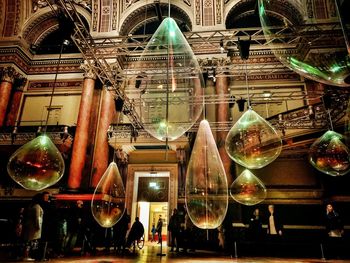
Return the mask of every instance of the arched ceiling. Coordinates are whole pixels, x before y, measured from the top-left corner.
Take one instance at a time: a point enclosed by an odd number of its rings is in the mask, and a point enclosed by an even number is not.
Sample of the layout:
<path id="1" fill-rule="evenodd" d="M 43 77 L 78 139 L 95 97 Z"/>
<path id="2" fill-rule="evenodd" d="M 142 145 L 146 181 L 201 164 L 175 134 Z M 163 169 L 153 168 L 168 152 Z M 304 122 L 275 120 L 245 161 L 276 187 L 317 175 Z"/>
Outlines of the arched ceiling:
<path id="1" fill-rule="evenodd" d="M 235 5 L 233 7 L 228 13 L 225 24 L 227 29 L 237 28 L 260 27 L 260 23 L 258 11 L 258 7 L 257 0 L 241 0 Z M 302 24 L 303 20 L 303 16 L 300 12 L 298 7 L 300 4 L 296 1 L 292 3 L 290 1 L 278 0 L 274 0 L 274 4 L 272 6 L 272 10 L 267 11 L 271 20 L 277 25 L 282 24 L 286 21 L 291 24 L 295 25 Z"/>
<path id="2" fill-rule="evenodd" d="M 159 16 L 157 12 L 157 8 L 156 4 L 149 4 L 145 5 L 131 13 L 125 20 L 120 30 L 120 35 L 139 34 L 144 34 L 142 33 L 150 34 L 154 33 L 160 23 Z M 190 31 L 192 27 L 191 21 L 188 15 L 181 9 L 175 5 L 171 5 L 171 17 L 177 22 L 179 26 L 182 31 Z M 168 16 L 168 5 L 160 3 L 158 11 L 162 14 L 163 18 Z"/>

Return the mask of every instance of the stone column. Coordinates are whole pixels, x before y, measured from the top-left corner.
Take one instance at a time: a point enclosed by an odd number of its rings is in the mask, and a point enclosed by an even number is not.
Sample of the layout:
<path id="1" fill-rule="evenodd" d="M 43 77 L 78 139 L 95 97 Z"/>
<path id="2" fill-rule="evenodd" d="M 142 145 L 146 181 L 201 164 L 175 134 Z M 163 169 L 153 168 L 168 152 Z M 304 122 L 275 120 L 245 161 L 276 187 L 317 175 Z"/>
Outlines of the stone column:
<path id="1" fill-rule="evenodd" d="M 225 147 L 225 142 L 228 132 L 229 131 L 222 131 L 218 130 L 216 133 L 217 137 L 217 144 L 218 150 L 224 166 L 226 172 L 228 184 L 230 186 L 232 182 L 232 176 L 230 170 L 231 164 L 231 160 L 226 152 Z M 225 97 L 229 95 L 228 84 L 228 77 L 224 75 L 220 75 L 216 77 L 216 92 L 219 101 L 225 101 Z M 224 122 L 228 122 L 230 114 L 229 107 L 229 103 L 225 102 L 221 102 L 217 105 L 216 114 L 216 118 L 218 123 Z"/>
<path id="2" fill-rule="evenodd" d="M 68 183 L 68 188 L 73 189 L 80 188 L 84 166 L 86 161 L 86 152 L 88 144 L 89 135 L 89 129 L 90 121 L 93 99 L 94 87 L 95 89 L 96 76 L 90 68 L 89 69 L 84 63 L 81 67 L 81 69 L 85 70 L 83 86 L 78 117 L 77 126 L 73 143 L 72 155 L 69 174 Z"/>
<path id="3" fill-rule="evenodd" d="M 0 86 L 0 127 L 2 127 L 4 123 L 6 115 L 7 109 L 11 94 L 11 91 L 13 86 L 14 80 L 17 74 L 14 68 L 12 67 L 7 67 L 2 70 L 2 76 Z"/>
<path id="4" fill-rule="evenodd" d="M 22 77 L 20 77 L 15 80 L 14 85 L 14 91 L 11 98 L 11 102 L 9 106 L 9 111 L 6 118 L 6 126 L 15 126 L 16 124 L 17 117 L 20 107 L 22 97 L 23 93 L 24 87 L 27 81 L 27 79 Z"/>
<path id="5" fill-rule="evenodd" d="M 94 153 L 93 161 L 92 174 L 90 186 L 92 187 L 96 187 L 99 181 L 106 169 L 108 165 L 109 157 L 109 149 L 107 133 L 109 127 L 115 115 L 115 107 L 114 100 L 112 92 L 109 91 L 104 88 L 102 92 L 102 100 L 98 124 L 95 146 Z"/>

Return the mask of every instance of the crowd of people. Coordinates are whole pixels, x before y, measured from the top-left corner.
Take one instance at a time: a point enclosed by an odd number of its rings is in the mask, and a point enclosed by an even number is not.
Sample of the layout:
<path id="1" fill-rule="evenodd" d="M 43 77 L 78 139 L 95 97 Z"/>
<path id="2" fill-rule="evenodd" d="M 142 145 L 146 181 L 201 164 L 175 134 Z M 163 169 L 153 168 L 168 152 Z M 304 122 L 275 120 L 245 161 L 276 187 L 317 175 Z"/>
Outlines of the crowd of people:
<path id="1" fill-rule="evenodd" d="M 72 207 L 57 209 L 51 200 L 48 191 L 34 195 L 28 206 L 20 209 L 16 217 L 14 233 L 15 255 L 20 255 L 20 259 L 27 261 L 39 260 L 44 262 L 47 258 L 56 257 L 63 257 L 78 252 L 82 254 L 93 254 L 97 251 L 94 242 L 94 233 L 91 229 L 90 213 L 84 208 L 83 200 L 77 200 Z M 176 207 L 172 212 L 167 228 L 170 252 L 186 252 L 190 250 L 194 251 L 195 239 L 197 230 L 186 211 L 179 213 Z M 106 230 L 104 239 L 105 243 L 105 250 L 109 250 L 112 244 L 117 253 L 123 253 L 131 247 L 134 241 L 144 236 L 145 229 L 137 216 L 131 228 L 131 218 L 126 211 L 115 226 Z M 249 221 L 248 234 L 249 240 L 260 241 L 267 237 L 270 240 L 276 240 L 284 234 L 282 221 L 272 204 L 268 208 L 269 215 L 263 223 L 259 208 L 255 209 Z M 344 227 L 340 216 L 334 209 L 332 204 L 327 204 L 324 216 L 324 222 L 328 237 L 332 240 L 342 237 L 344 233 Z M 151 241 L 162 243 L 163 220 L 160 215 L 157 224 L 153 223 L 151 230 Z M 222 226 L 218 228 L 218 246 L 223 248 L 228 245 L 225 243 L 225 230 Z M 262 227 L 266 222 L 267 228 Z"/>

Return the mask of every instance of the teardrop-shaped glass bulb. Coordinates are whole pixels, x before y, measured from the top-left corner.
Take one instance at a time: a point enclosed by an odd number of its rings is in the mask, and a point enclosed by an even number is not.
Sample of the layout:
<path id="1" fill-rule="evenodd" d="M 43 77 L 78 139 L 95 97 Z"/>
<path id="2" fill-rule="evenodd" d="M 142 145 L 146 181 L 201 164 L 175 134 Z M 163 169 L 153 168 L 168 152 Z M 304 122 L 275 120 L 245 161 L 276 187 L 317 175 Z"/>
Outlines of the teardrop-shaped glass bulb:
<path id="1" fill-rule="evenodd" d="M 214 229 L 221 225 L 227 212 L 228 204 L 228 189 L 226 174 L 214 139 L 208 122 L 206 120 L 202 120 L 199 127 L 187 170 L 185 190 L 185 200 L 189 216 L 192 222 L 198 227 L 204 229 Z"/>
<path id="2" fill-rule="evenodd" d="M 255 205 L 261 202 L 265 199 L 267 195 L 267 191 L 265 186 L 262 181 L 258 178 L 251 172 L 249 170 L 245 169 L 235 180 L 232 184 L 230 188 L 230 194 L 233 199 L 241 204 L 250 206 Z"/>
<path id="3" fill-rule="evenodd" d="M 309 152 L 309 162 L 318 170 L 324 173 L 328 174 L 332 176 L 339 176 L 344 175 L 349 172 L 350 168 L 350 163 L 349 150 L 347 146 L 342 142 L 343 136 L 340 134 L 333 131 L 328 131 L 315 141 L 311 146 Z"/>
<path id="4" fill-rule="evenodd" d="M 178 138 L 191 128 L 202 112 L 202 98 L 204 83 L 203 77 L 197 60 L 192 50 L 173 18 L 165 18 L 160 25 L 145 48 L 139 61 L 136 63 L 134 75 L 135 79 L 135 88 L 140 91 L 137 99 L 141 99 L 140 107 L 135 107 L 138 111 L 145 129 L 153 136 L 158 139 L 164 141 L 167 139 L 171 141 Z"/>
<path id="5" fill-rule="evenodd" d="M 94 192 L 91 203 L 91 209 L 93 216 L 98 223 L 103 227 L 108 228 L 113 226 L 120 220 L 124 213 L 125 209 L 125 190 L 124 185 L 117 166 L 115 162 L 111 162 L 107 169 L 101 178 Z"/>
<path id="6" fill-rule="evenodd" d="M 230 130 L 226 138 L 225 147 L 228 154 L 234 161 L 243 166 L 250 169 L 258 169 L 263 167 L 274 161 L 279 155 L 282 149 L 282 140 L 273 127 L 253 110 L 249 108 L 241 117 Z"/>
<path id="7" fill-rule="evenodd" d="M 64 173 L 65 167 L 64 161 L 60 152 L 47 135 L 41 135 L 20 147 L 19 149 L 12 154 L 7 165 L 7 171 L 11 178 L 25 189 L 39 191 L 57 183 L 62 177 Z"/>
<path id="8" fill-rule="evenodd" d="M 305 5 L 297 1 L 292 1 L 284 7 L 285 14 L 281 16 L 280 7 L 281 9 L 280 1 L 262 0 L 258 0 L 258 6 L 259 14 L 262 27 L 268 46 L 270 46 L 275 55 L 282 63 L 301 75 L 329 85 L 344 86 L 350 86 L 350 54 L 346 44 L 348 40 L 343 33 L 348 30 L 349 23 L 342 25 L 341 19 L 338 15 L 337 9 L 334 5 L 340 5 L 340 11 L 349 12 L 341 9 L 341 5 L 345 6 L 347 1 L 333 1 L 327 2 L 317 5 L 317 13 L 332 14 L 332 23 L 328 24 L 329 28 L 319 27 L 319 20 L 313 18 L 313 8 L 310 1 L 311 10 L 307 10 L 309 17 L 306 15 Z M 293 39 L 293 45 L 283 45 L 290 42 L 284 41 L 292 36 L 300 36 L 303 35 L 303 37 Z M 312 32 L 319 37 L 306 36 L 304 32 Z M 329 31 L 327 30 L 331 30 L 332 38 L 329 38 Z M 336 43 L 331 40 L 337 39 Z M 331 4 L 333 8 L 331 12 Z M 345 31 L 341 30 L 345 27 Z M 288 52 L 284 52 L 287 48 Z"/>

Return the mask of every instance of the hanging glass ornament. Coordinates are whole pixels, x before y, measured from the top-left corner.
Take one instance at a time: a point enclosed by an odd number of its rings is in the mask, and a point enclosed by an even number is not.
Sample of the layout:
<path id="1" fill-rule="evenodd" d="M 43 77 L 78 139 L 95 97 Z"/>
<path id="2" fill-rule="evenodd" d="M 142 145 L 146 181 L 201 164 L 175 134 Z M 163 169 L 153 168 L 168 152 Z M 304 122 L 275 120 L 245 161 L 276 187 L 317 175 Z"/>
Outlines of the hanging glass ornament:
<path id="1" fill-rule="evenodd" d="M 309 152 L 309 162 L 318 170 L 326 174 L 333 176 L 340 176 L 344 175 L 348 173 L 350 169 L 350 163 L 349 150 L 347 146 L 342 142 L 343 136 L 340 134 L 333 131 L 327 131 L 324 135 L 317 139 L 311 146 Z"/>
<path id="2" fill-rule="evenodd" d="M 12 154 L 7 165 L 7 169 L 8 173 L 13 180 L 24 188 L 30 190 L 40 191 L 58 182 L 63 177 L 65 166 L 64 161 L 60 152 L 47 135 L 41 135 L 20 147 L 19 149 Z"/>
<path id="3" fill-rule="evenodd" d="M 206 120 L 202 120 L 199 127 L 187 170 L 185 190 L 185 200 L 188 213 L 191 220 L 197 227 L 204 229 L 214 229 L 221 225 L 225 217 L 228 206 L 228 189 L 226 174 L 214 139 L 208 122 Z"/>
<path id="4" fill-rule="evenodd" d="M 350 56 L 347 49 L 346 40 L 343 33 L 341 22 L 334 6 L 333 7 L 335 17 L 331 19 L 336 23 L 328 24 L 329 28 L 312 25 L 319 22 L 305 16 L 305 8 L 303 4 L 286 3 L 285 9 L 287 15 L 289 10 L 291 14 L 287 17 L 279 12 L 281 1 L 259 0 L 258 5 L 260 19 L 266 40 L 277 58 L 284 64 L 299 74 L 306 77 L 329 85 L 344 86 L 350 86 Z M 289 36 L 302 36 L 291 41 Z M 328 32 L 330 29 L 333 33 L 331 38 Z M 324 12 L 332 12 L 330 11 L 324 10 Z"/>
<path id="5" fill-rule="evenodd" d="M 258 178 L 249 170 L 245 169 L 235 180 L 232 184 L 230 188 L 230 194 L 233 199 L 239 203 L 250 206 L 255 205 L 261 202 L 265 199 L 267 195 L 267 191 L 265 186 L 262 181 Z"/>
<path id="6" fill-rule="evenodd" d="M 226 138 L 225 147 L 228 154 L 232 160 L 245 167 L 251 169 L 258 169 L 263 167 L 274 161 L 280 155 L 282 148 L 282 141 L 280 137 L 272 126 L 252 109 L 248 109 L 235 124 L 230 130 Z"/>
<path id="7" fill-rule="evenodd" d="M 120 220 L 124 213 L 125 209 L 125 190 L 124 185 L 117 166 L 115 162 L 111 162 L 107 169 L 101 178 L 94 192 L 91 203 L 91 209 L 93 216 L 100 226 L 107 228 L 111 227 L 114 225 Z"/>
<path id="8" fill-rule="evenodd" d="M 139 90 L 140 107 L 136 107 L 140 116 L 144 127 L 151 135 L 160 140 L 164 141 L 168 140 L 171 141 L 178 138 L 191 128 L 201 114 L 202 110 L 201 97 L 203 93 L 204 81 L 198 62 L 192 50 L 175 21 L 171 18 L 165 18 L 156 31 L 147 45 L 134 69 L 135 88 Z"/>

